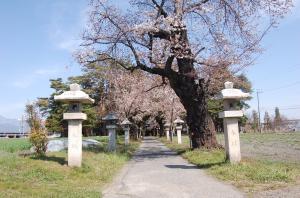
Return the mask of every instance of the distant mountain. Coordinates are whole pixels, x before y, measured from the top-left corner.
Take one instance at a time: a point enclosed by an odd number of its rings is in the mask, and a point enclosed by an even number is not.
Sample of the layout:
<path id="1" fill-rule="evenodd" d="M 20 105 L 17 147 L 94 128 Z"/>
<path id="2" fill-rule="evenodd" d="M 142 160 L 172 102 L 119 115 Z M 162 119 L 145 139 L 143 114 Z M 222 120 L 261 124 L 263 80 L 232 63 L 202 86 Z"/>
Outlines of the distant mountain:
<path id="1" fill-rule="evenodd" d="M 12 119 L 6 118 L 0 115 L 0 131 L 1 133 L 14 132 L 19 132 L 21 129 L 21 122 L 16 119 Z M 26 132 L 28 130 L 28 126 L 25 120 L 24 120 L 23 124 L 24 126 L 24 131 Z"/>

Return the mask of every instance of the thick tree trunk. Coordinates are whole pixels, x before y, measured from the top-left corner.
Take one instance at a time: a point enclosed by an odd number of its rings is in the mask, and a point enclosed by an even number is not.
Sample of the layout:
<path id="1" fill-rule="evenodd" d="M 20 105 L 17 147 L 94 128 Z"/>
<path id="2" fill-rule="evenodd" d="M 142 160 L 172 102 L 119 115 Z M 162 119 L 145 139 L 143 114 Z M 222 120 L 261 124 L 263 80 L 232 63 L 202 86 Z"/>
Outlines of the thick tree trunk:
<path id="1" fill-rule="evenodd" d="M 212 119 L 208 113 L 207 104 L 207 91 L 206 84 L 203 79 L 198 80 L 194 80 L 194 78 L 186 74 L 180 74 L 169 78 L 170 84 L 181 101 L 186 111 L 187 115 L 187 122 L 192 142 L 192 148 L 214 148 L 219 147 L 216 138 L 216 133 Z"/>

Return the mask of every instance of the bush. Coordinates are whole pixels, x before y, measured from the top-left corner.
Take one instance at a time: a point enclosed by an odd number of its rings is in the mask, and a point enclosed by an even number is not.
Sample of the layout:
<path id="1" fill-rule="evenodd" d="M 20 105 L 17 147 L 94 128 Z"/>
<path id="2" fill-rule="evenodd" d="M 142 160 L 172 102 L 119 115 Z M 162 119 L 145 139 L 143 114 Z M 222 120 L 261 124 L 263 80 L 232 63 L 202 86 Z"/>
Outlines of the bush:
<path id="1" fill-rule="evenodd" d="M 41 156 L 45 155 L 47 148 L 48 141 L 46 132 L 45 131 L 41 129 L 42 130 L 37 130 L 31 131 L 29 139 L 32 144 L 33 144 L 35 151 L 37 155 Z"/>
<path id="2" fill-rule="evenodd" d="M 29 139 L 32 144 L 33 144 L 35 151 L 37 155 L 41 156 L 45 155 L 47 148 L 48 141 L 46 132 L 42 124 L 41 118 L 39 113 L 37 104 L 35 103 L 31 104 L 28 104 L 26 105 L 27 121 L 31 129 L 30 137 Z"/>

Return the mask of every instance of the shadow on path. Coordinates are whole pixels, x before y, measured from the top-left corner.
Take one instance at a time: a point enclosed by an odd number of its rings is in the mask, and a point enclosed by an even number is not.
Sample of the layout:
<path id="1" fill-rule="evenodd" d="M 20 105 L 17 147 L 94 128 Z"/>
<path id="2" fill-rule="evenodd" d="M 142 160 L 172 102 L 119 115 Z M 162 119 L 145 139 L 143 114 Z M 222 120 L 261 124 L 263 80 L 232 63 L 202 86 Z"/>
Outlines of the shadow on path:
<path id="1" fill-rule="evenodd" d="M 165 165 L 165 167 L 175 169 L 200 169 L 196 166 L 192 165 Z"/>

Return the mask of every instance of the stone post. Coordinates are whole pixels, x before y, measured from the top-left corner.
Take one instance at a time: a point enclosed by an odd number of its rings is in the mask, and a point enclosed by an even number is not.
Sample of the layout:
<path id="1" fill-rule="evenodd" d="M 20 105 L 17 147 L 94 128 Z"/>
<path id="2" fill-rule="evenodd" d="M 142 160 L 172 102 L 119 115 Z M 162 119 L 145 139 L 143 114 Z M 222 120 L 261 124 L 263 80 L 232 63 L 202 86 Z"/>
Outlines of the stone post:
<path id="1" fill-rule="evenodd" d="M 182 120 L 178 117 L 174 122 L 176 128 L 177 134 L 177 136 L 178 144 L 182 144 L 182 140 L 181 136 L 182 126 L 184 122 L 183 120 Z"/>
<path id="2" fill-rule="evenodd" d="M 239 163 L 241 160 L 240 143 L 239 134 L 238 119 L 243 116 L 243 112 L 239 109 L 239 103 L 241 99 L 244 99 L 250 97 L 250 93 L 245 93 L 238 89 L 234 89 L 233 87 L 233 83 L 231 82 L 226 82 L 225 85 L 225 89 L 222 90 L 220 95 L 218 98 L 223 100 L 224 106 L 224 111 L 219 113 L 219 118 L 223 118 L 224 132 L 225 140 L 226 158 L 232 163 Z"/>
<path id="3" fill-rule="evenodd" d="M 178 144 L 182 144 L 182 140 L 181 133 L 182 127 L 176 127 L 177 133 Z"/>
<path id="4" fill-rule="evenodd" d="M 168 141 L 170 141 L 170 133 L 169 129 L 166 129 L 166 136 Z"/>
<path id="5" fill-rule="evenodd" d="M 170 124 L 168 123 L 167 122 L 164 126 L 165 131 L 166 135 L 168 141 L 170 141 Z"/>
<path id="6" fill-rule="evenodd" d="M 84 120 L 68 120 L 68 166 L 76 167 L 80 167 L 81 166 L 82 158 L 82 121 Z"/>
<path id="7" fill-rule="evenodd" d="M 225 145 L 226 153 L 226 157 L 230 162 L 235 163 L 240 162 L 241 158 L 240 146 L 239 131 L 238 122 L 238 118 L 224 118 L 223 124 L 224 124 Z"/>
<path id="8" fill-rule="evenodd" d="M 130 142 L 130 138 L 129 129 L 125 129 L 125 145 L 128 145 Z"/>
<path id="9" fill-rule="evenodd" d="M 132 123 L 126 118 L 121 124 L 125 133 L 125 145 L 128 145 L 130 140 L 130 133 L 129 135 L 130 130 L 130 126 Z"/>
<path id="10" fill-rule="evenodd" d="M 108 151 L 112 151 L 112 152 L 116 151 L 116 125 L 107 125 L 106 127 L 108 131 L 109 135 L 109 138 Z"/>
<path id="11" fill-rule="evenodd" d="M 108 151 L 116 151 L 116 131 L 118 119 L 115 113 L 110 112 L 112 113 L 107 114 L 102 120 L 106 122 L 106 129 L 107 129 L 109 134 L 109 138 Z"/>

